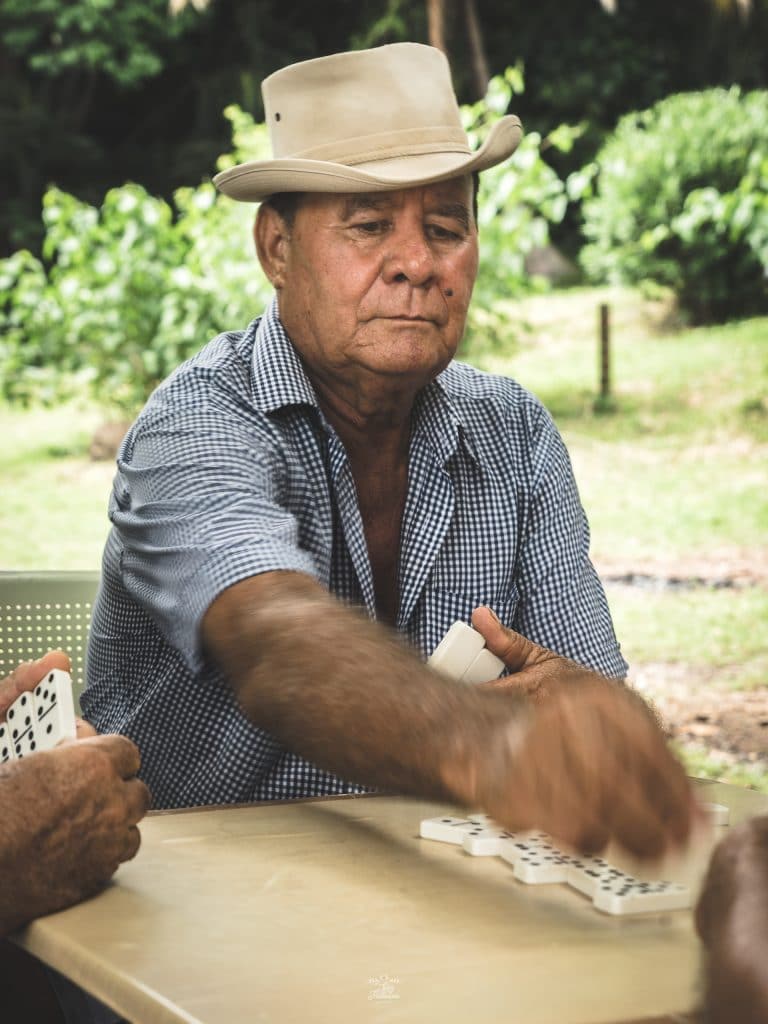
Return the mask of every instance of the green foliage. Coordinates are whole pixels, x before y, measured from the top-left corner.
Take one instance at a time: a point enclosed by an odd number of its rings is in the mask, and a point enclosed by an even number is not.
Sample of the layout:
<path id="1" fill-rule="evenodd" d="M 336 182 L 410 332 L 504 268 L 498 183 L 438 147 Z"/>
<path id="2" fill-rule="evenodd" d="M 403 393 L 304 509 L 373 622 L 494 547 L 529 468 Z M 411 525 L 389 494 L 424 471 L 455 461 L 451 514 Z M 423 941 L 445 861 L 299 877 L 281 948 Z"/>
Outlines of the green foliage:
<path id="1" fill-rule="evenodd" d="M 245 326 L 264 306 L 271 290 L 257 265 L 250 236 L 252 209 L 217 194 L 210 182 L 176 190 L 173 204 L 152 196 L 136 183 L 109 190 L 99 210 L 55 187 L 46 192 L 42 211 L 46 230 L 42 262 L 25 250 L 0 263 L 0 390 L 10 401 L 54 400 L 73 387 L 86 388 L 97 401 L 127 415 L 133 414 L 162 379 L 218 332 Z M 480 213 L 482 258 L 469 327 L 469 345 L 507 344 L 514 329 L 507 301 L 532 288 L 524 269 L 524 254 L 547 239 L 547 223 L 561 218 L 567 202 L 563 184 L 540 157 L 541 139 L 535 133 L 525 139 L 512 162 L 481 174 Z M 233 132 L 233 149 L 219 160 L 219 169 L 270 154 L 266 129 L 235 106 L 226 110 Z M 486 102 L 463 110 L 471 140 L 505 112 L 513 89 L 523 88 L 519 69 L 492 81 Z M 551 142 L 566 147 L 571 136 L 565 128 Z"/>
<path id="2" fill-rule="evenodd" d="M 8 297 L 0 311 L 0 377 L 3 395 L 11 401 L 51 400 L 63 397 L 73 388 L 87 387 L 101 404 L 132 416 L 160 381 L 216 333 L 246 325 L 263 307 L 270 289 L 255 263 L 250 236 L 251 209 L 216 194 L 211 184 L 177 190 L 172 206 L 132 183 L 109 191 L 98 210 L 57 189 L 50 189 L 44 198 L 45 254 L 50 270 L 25 250 L 0 263 L 0 289 Z M 250 125 L 240 112 L 232 112 L 237 145 L 264 135 L 264 127 Z"/>
<path id="3" fill-rule="evenodd" d="M 80 69 L 97 70 L 125 86 L 132 86 L 159 73 L 163 64 L 160 48 L 167 39 L 177 37 L 189 23 L 189 17 L 169 18 L 167 0 L 70 0 L 66 4 L 53 0 L 0 0 L 0 39 L 9 53 L 22 60 L 33 71 L 48 76 L 56 76 Z"/>
<path id="4" fill-rule="evenodd" d="M 674 289 L 681 307 L 695 323 L 715 322 L 768 310 L 768 91 L 743 94 L 737 87 L 671 96 L 645 111 L 625 116 L 597 156 L 597 192 L 584 202 L 584 233 L 589 242 L 582 254 L 583 266 L 594 280 L 633 283 L 649 280 Z"/>
<path id="5" fill-rule="evenodd" d="M 540 155 L 545 144 L 563 151 L 570 146 L 578 131 L 562 125 L 545 140 L 535 131 L 527 134 L 510 160 L 481 173 L 478 197 L 478 217 L 480 236 L 480 263 L 463 349 L 477 355 L 480 350 L 513 345 L 516 331 L 511 301 L 545 284 L 530 279 L 525 269 L 525 257 L 533 248 L 547 244 L 550 223 L 558 223 L 564 215 L 568 202 L 564 184 Z M 513 94 L 523 92 L 523 74 L 518 65 L 491 80 L 485 99 L 462 108 L 463 123 L 472 147 L 477 147 L 491 126 L 508 111 Z"/>

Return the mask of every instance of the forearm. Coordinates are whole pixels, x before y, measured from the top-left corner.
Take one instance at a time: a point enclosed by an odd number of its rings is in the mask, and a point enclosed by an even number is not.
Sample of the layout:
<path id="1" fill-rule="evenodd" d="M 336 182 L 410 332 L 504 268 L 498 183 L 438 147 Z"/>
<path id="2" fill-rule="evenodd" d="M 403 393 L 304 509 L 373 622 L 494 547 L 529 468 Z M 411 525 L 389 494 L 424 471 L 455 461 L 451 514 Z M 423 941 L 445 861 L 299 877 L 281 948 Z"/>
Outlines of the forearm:
<path id="1" fill-rule="evenodd" d="M 488 775 L 508 769 L 515 729 L 520 729 L 527 711 L 520 697 L 485 693 L 442 679 L 425 667 L 391 632 L 339 603 L 306 577 L 295 574 L 270 574 L 270 579 L 257 577 L 237 585 L 210 608 L 203 627 L 204 643 L 229 678 L 247 715 L 292 751 L 345 778 L 381 789 L 468 804 L 475 798 L 478 774 Z"/>

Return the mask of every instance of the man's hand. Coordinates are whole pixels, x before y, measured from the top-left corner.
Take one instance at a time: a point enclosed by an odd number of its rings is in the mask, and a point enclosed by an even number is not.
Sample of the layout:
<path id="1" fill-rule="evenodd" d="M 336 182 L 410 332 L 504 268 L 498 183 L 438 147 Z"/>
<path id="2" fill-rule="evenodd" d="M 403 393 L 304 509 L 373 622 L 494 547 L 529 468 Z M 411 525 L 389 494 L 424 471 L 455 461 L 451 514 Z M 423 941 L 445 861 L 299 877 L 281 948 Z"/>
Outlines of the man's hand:
<path id="1" fill-rule="evenodd" d="M 146 786 L 135 777 L 140 765 L 138 749 L 123 736 L 97 736 L 93 727 L 78 719 L 78 742 L 63 743 L 56 748 L 0 765 L 0 876 L 6 881 L 0 888 L 0 937 L 36 916 L 61 909 L 98 891 L 123 861 L 133 858 L 140 845 L 137 824 L 147 811 L 150 799 Z M 0 721 L 21 692 L 31 691 L 50 669 L 70 669 L 69 657 L 61 652 L 52 652 L 37 661 L 22 664 L 0 684 Z"/>
<path id="2" fill-rule="evenodd" d="M 37 916 L 57 910 L 95 893 L 106 883 L 121 862 L 131 859 L 139 848 L 140 838 L 137 824 L 149 808 L 149 791 L 135 776 L 141 763 L 135 744 L 120 735 L 92 737 L 0 765 L 0 875 L 6 882 L 0 889 L 0 935 Z"/>
<path id="3" fill-rule="evenodd" d="M 0 681 L 0 722 L 5 719 L 8 709 L 22 693 L 32 691 L 48 672 L 55 669 L 69 672 L 71 667 L 69 656 L 61 651 L 53 651 L 34 661 L 21 663 L 9 676 Z M 79 740 L 96 734 L 96 730 L 88 723 L 78 717 L 76 721 L 76 733 Z"/>
<path id="4" fill-rule="evenodd" d="M 557 690 L 533 711 L 531 722 L 520 743 L 514 767 L 508 775 L 507 793 L 492 797 L 491 815 L 516 828 L 538 827 L 585 851 L 600 850 L 612 839 L 637 856 L 654 857 L 686 842 L 694 813 L 693 795 L 682 767 L 669 751 L 663 735 L 641 698 L 617 685 L 600 680 Z"/>
<path id="5" fill-rule="evenodd" d="M 503 626 L 491 609 L 485 606 L 476 608 L 472 614 L 472 625 L 484 638 L 489 651 L 501 659 L 513 674 L 481 684 L 485 688 L 514 692 L 536 699 L 545 698 L 561 686 L 595 679 L 595 673 L 581 665 L 534 643 L 515 631 Z"/>
<path id="6" fill-rule="evenodd" d="M 654 857 L 685 842 L 697 812 L 685 771 L 669 750 L 654 712 L 635 692 L 531 642 L 500 624 L 489 608 L 480 608 L 473 613 L 472 624 L 485 638 L 488 649 L 503 660 L 516 675 L 481 685 L 478 689 L 489 694 L 525 696 L 529 714 L 520 714 L 505 736 L 495 730 L 496 740 L 480 758 L 468 756 L 462 771 L 471 789 L 464 801 L 469 806 L 482 806 L 491 816 L 512 830 L 540 828 L 583 850 L 599 850 L 612 839 L 637 856 Z M 481 767 L 490 756 L 496 759 L 496 768 Z M 451 787 L 461 787 L 461 778 L 451 777 Z"/>
<path id="7" fill-rule="evenodd" d="M 768 1019 L 768 883 L 768 817 L 759 817 L 736 826 L 718 845 L 713 853 L 696 910 L 696 926 L 707 950 L 706 991 L 707 1020 L 713 1024 L 764 1024 Z"/>
<path id="8" fill-rule="evenodd" d="M 581 848 L 596 849 L 612 838 L 638 856 L 656 856 L 686 839 L 694 805 L 683 769 L 667 749 L 663 734 L 645 704 L 623 686 L 579 667 L 579 686 L 560 686 L 559 668 L 568 676 L 572 664 L 539 647 L 532 660 L 543 658 L 553 687 L 548 700 L 531 701 L 524 693 L 452 682 L 423 665 L 400 639 L 329 597 L 316 583 L 297 573 L 266 573 L 233 585 L 216 599 L 203 620 L 203 640 L 208 653 L 232 683 L 244 712 L 288 749 L 345 778 L 392 793 L 406 794 L 485 811 L 508 829 L 541 828 Z"/>

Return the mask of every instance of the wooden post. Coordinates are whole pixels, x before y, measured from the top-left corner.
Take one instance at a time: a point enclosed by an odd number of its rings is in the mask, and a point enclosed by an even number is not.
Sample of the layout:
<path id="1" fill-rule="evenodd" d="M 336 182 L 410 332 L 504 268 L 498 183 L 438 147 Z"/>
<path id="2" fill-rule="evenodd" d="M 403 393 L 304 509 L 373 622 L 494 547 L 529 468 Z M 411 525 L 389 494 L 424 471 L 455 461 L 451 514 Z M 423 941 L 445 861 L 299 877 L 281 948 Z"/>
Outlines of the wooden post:
<path id="1" fill-rule="evenodd" d="M 434 46 L 447 53 L 445 38 L 445 0 L 427 0 L 428 37 L 430 45 Z"/>
<path id="2" fill-rule="evenodd" d="M 600 380 L 599 403 L 604 406 L 610 402 L 611 388 L 610 341 L 610 309 L 608 303 L 602 303 L 599 308 L 600 348 Z"/>
<path id="3" fill-rule="evenodd" d="M 490 78 L 490 73 L 486 57 L 480 21 L 477 13 L 475 0 L 465 0 L 464 8 L 472 65 L 476 97 L 481 100 L 486 94 Z"/>

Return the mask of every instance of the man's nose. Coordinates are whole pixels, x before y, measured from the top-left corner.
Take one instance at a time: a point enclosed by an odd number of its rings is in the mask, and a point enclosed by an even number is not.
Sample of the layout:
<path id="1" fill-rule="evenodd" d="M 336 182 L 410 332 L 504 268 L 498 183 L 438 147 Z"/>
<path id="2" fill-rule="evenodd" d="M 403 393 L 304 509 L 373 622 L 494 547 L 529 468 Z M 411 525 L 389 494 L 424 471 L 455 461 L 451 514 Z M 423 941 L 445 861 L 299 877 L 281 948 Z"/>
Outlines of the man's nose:
<path id="1" fill-rule="evenodd" d="M 383 275 L 388 282 L 401 283 L 409 283 L 415 287 L 421 287 L 432 282 L 436 272 L 434 254 L 422 230 L 399 231 L 391 240 L 391 247 L 384 264 Z"/>

